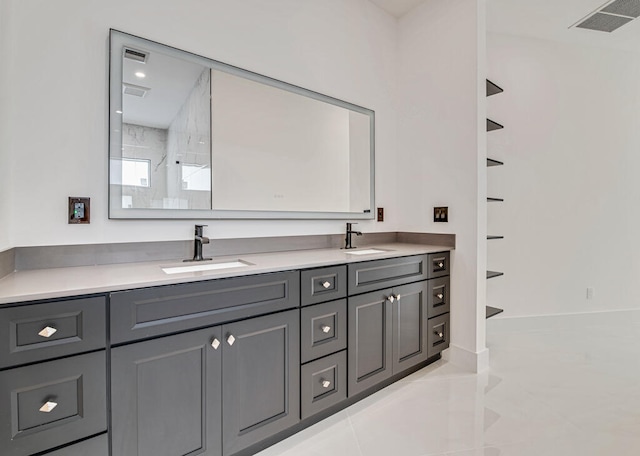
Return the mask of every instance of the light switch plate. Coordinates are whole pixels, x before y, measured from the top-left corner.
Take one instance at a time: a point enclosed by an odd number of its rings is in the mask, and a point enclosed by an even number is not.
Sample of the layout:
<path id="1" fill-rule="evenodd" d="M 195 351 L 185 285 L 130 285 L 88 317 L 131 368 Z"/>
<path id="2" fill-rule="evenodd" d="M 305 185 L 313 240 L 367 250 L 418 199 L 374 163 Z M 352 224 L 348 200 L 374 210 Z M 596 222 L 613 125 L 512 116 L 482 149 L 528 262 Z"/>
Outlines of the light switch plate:
<path id="1" fill-rule="evenodd" d="M 68 202 L 68 224 L 90 224 L 90 198 L 86 197 L 69 197 Z"/>
<path id="2" fill-rule="evenodd" d="M 434 207 L 434 222 L 448 222 L 448 207 Z"/>

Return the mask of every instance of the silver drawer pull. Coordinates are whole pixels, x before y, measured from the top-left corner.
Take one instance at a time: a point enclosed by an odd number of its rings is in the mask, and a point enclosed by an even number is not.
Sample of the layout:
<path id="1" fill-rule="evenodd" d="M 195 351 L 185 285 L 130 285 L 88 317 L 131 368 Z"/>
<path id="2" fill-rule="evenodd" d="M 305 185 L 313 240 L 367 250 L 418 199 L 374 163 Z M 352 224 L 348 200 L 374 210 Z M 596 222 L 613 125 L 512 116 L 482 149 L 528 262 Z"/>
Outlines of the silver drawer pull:
<path id="1" fill-rule="evenodd" d="M 227 339 L 227 343 L 231 346 L 233 345 L 236 339 L 235 338 L 233 335 L 229 335 Z"/>
<path id="2" fill-rule="evenodd" d="M 438 295 L 437 293 L 437 297 L 440 299 L 443 299 L 444 295 L 443 293 L 439 293 Z"/>
<path id="3" fill-rule="evenodd" d="M 329 380 L 323 379 L 322 378 L 321 383 L 322 387 L 325 388 L 329 388 L 331 386 L 331 382 Z"/>
<path id="4" fill-rule="evenodd" d="M 218 349 L 220 345 L 220 341 L 216 338 L 213 338 L 212 343 L 211 341 L 211 346 L 216 350 Z"/>
<path id="5" fill-rule="evenodd" d="M 51 336 L 57 332 L 57 329 L 49 326 L 47 326 L 41 330 L 38 334 L 39 336 L 47 338 L 51 337 Z"/>
<path id="6" fill-rule="evenodd" d="M 327 333 L 329 333 L 331 331 L 331 327 L 327 325 L 322 325 L 321 328 L 322 332 Z"/>
<path id="7" fill-rule="evenodd" d="M 39 409 L 39 411 L 44 413 L 48 413 L 55 409 L 56 408 L 58 404 L 56 402 L 48 401 Z"/>
<path id="8" fill-rule="evenodd" d="M 328 281 L 326 281 L 322 283 L 322 286 L 326 289 L 330 288 L 331 287 L 331 283 Z"/>
<path id="9" fill-rule="evenodd" d="M 443 334 L 444 336 L 443 332 L 434 331 L 436 332 L 434 332 L 439 338 L 443 338 Z"/>
<path id="10" fill-rule="evenodd" d="M 395 297 L 392 295 L 391 295 L 386 299 L 390 302 L 393 303 L 395 301 Z"/>

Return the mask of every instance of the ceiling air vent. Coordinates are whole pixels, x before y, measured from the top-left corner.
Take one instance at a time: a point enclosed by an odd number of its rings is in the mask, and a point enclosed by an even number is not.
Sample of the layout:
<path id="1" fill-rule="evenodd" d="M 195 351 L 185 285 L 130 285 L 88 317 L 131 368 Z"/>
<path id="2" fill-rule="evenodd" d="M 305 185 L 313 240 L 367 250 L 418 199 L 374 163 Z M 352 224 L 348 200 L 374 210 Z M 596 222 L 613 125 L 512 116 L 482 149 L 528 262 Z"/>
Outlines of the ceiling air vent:
<path id="1" fill-rule="evenodd" d="M 137 50 L 130 48 L 126 48 L 125 46 L 124 51 L 124 58 L 125 58 L 141 63 L 146 63 L 148 58 L 148 53 L 144 51 Z"/>
<path id="2" fill-rule="evenodd" d="M 609 4 L 605 7 L 601 9 L 602 12 L 612 14 L 629 17 L 636 18 L 640 17 L 640 0 L 616 0 Z"/>
<path id="3" fill-rule="evenodd" d="M 575 24 L 574 27 L 610 33 L 637 18 L 640 17 L 640 0 L 615 0 L 605 4 L 597 10 L 591 13 L 584 19 Z"/>
<path id="4" fill-rule="evenodd" d="M 123 94 L 144 98 L 151 89 L 144 87 L 126 83 L 123 83 Z"/>

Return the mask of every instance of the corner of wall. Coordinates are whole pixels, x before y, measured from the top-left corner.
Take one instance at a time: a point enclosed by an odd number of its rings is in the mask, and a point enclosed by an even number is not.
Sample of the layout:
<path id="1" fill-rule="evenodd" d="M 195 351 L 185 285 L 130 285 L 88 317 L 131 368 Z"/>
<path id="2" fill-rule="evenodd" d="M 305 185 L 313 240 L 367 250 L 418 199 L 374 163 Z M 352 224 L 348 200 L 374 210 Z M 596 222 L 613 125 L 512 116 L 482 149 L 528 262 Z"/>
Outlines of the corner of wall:
<path id="1" fill-rule="evenodd" d="M 0 67 L 0 211 L 2 223 L 0 223 L 0 252 L 12 247 L 13 207 L 12 199 L 13 186 L 12 157 L 11 152 L 12 146 L 10 121 L 11 103 L 10 92 L 11 83 L 10 79 L 12 66 L 11 59 L 12 38 L 10 21 L 11 1 L 0 1 L 0 61 L 4 63 Z"/>

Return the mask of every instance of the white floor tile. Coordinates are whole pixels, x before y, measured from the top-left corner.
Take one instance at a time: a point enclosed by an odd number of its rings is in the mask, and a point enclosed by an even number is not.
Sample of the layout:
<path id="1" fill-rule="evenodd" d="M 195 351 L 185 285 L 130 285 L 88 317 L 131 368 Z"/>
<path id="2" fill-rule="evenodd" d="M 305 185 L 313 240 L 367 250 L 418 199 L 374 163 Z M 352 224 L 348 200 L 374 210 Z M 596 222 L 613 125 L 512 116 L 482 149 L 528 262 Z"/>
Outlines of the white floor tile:
<path id="1" fill-rule="evenodd" d="M 493 320 L 488 321 L 487 344 L 490 349 L 490 372 L 478 375 L 465 372 L 446 362 L 439 361 L 354 405 L 334 416 L 262 452 L 258 456 L 314 456 L 318 455 L 347 456 L 594 456 L 608 455 L 625 456 L 640 455 L 640 361 L 640 310 L 592 314 Z"/>

